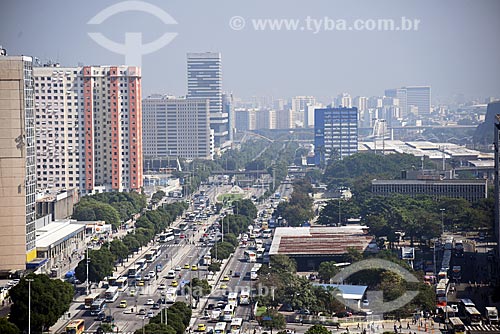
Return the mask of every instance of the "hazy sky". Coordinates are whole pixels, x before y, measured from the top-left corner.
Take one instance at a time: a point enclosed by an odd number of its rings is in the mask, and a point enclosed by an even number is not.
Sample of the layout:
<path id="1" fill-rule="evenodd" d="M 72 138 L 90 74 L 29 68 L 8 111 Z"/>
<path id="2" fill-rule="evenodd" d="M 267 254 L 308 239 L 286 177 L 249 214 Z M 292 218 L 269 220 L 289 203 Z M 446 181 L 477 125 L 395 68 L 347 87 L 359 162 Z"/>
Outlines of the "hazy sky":
<path id="1" fill-rule="evenodd" d="M 154 92 L 186 95 L 186 52 L 217 51 L 222 52 L 223 88 L 241 97 L 261 96 L 288 97 L 296 95 L 314 95 L 324 99 L 345 92 L 355 95 L 382 95 L 385 88 L 409 85 L 432 85 L 433 97 L 447 97 L 462 93 L 471 96 L 500 96 L 500 1 L 457 0 L 435 1 L 372 0 L 320 1 L 263 0 L 245 1 L 189 1 L 183 0 L 169 1 L 147 0 L 169 14 L 178 24 L 167 24 L 149 13 L 135 11 L 116 14 L 98 25 L 88 25 L 88 21 L 103 9 L 121 1 L 15 0 L 2 0 L 0 4 L 0 43 L 11 55 L 20 54 L 36 56 L 43 61 L 50 60 L 58 61 L 64 66 L 75 66 L 79 64 L 124 64 L 125 58 L 100 46 L 88 36 L 88 32 L 99 32 L 118 43 L 123 43 L 125 32 L 142 32 L 143 43 L 154 41 L 166 32 L 178 33 L 171 43 L 157 51 L 143 57 L 143 97 Z M 349 26 L 356 20 L 393 18 L 398 25 L 402 16 L 420 21 L 417 31 L 332 31 L 325 21 L 345 19 Z M 299 25 L 295 31 L 257 31 L 251 19 L 298 19 Z M 240 30 L 230 29 L 230 18 L 240 15 L 247 24 Z M 241 28 L 241 21 L 237 20 L 232 23 Z M 321 31 L 309 30 L 321 26 Z"/>

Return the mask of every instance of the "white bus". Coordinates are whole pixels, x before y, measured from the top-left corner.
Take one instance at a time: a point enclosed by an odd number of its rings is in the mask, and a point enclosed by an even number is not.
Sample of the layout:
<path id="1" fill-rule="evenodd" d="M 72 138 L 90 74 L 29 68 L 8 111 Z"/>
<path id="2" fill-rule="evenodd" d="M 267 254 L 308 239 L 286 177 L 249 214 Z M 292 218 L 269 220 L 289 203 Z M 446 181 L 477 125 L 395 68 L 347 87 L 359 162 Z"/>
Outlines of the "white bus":
<path id="1" fill-rule="evenodd" d="M 128 279 L 125 277 L 120 277 L 116 280 L 115 285 L 117 288 L 118 286 L 118 291 L 122 292 L 126 290 L 127 290 L 128 286 Z"/>
<path id="2" fill-rule="evenodd" d="M 107 303 L 111 303 L 116 301 L 119 295 L 119 291 L 117 286 L 111 286 L 113 287 L 109 287 L 105 292 L 105 299 Z"/>
<path id="3" fill-rule="evenodd" d="M 253 280 L 257 280 L 258 278 L 258 270 L 260 270 L 261 266 L 261 264 L 257 264 L 253 266 L 250 272 L 250 279 Z"/>
<path id="4" fill-rule="evenodd" d="M 250 303 L 250 290 L 248 289 L 242 289 L 241 293 L 240 291 L 239 304 L 242 305 L 249 305 Z"/>
<path id="5" fill-rule="evenodd" d="M 243 320 L 242 318 L 234 318 L 231 320 L 230 327 L 230 333 L 233 334 L 239 334 L 240 332 Z"/>
<path id="6" fill-rule="evenodd" d="M 141 259 L 136 261 L 136 265 L 139 266 L 141 271 L 145 269 L 147 266 L 146 259 L 142 258 L 144 259 Z"/>
<path id="7" fill-rule="evenodd" d="M 263 240 L 259 238 L 257 239 L 255 239 L 255 245 L 257 249 L 262 247 L 263 245 Z"/>
<path id="8" fill-rule="evenodd" d="M 436 300 L 437 306 L 446 306 L 447 304 L 447 295 L 449 287 L 449 280 L 447 279 L 441 279 L 436 287 Z"/>
<path id="9" fill-rule="evenodd" d="M 262 231 L 262 238 L 268 238 L 272 237 L 272 230 L 270 229 L 266 229 Z"/>
<path id="10" fill-rule="evenodd" d="M 99 299 L 100 293 L 93 293 L 86 297 L 84 301 L 84 305 L 85 309 L 91 309 L 91 307 L 95 300 Z"/>
<path id="11" fill-rule="evenodd" d="M 256 253 L 252 251 L 246 251 L 244 252 L 245 260 L 250 263 L 256 262 Z"/>
<path id="12" fill-rule="evenodd" d="M 159 238 L 159 242 L 161 243 L 170 242 L 168 241 L 173 241 L 175 237 L 174 236 L 173 230 L 168 230 L 167 232 L 160 234 Z"/>
<path id="13" fill-rule="evenodd" d="M 234 307 L 232 308 L 236 308 L 237 306 L 237 293 L 235 292 L 230 292 L 228 295 L 228 301 L 227 305 L 230 305 Z"/>
<path id="14" fill-rule="evenodd" d="M 156 253 L 152 250 L 151 250 L 145 254 L 145 258 L 147 263 L 152 263 L 156 258 Z"/>
<path id="15" fill-rule="evenodd" d="M 222 320 L 228 322 L 230 322 L 232 319 L 234 315 L 234 308 L 233 306 L 228 304 L 229 305 L 226 305 L 223 311 Z"/>
<path id="16" fill-rule="evenodd" d="M 224 322 L 217 322 L 215 326 L 214 333 L 215 334 L 225 334 L 226 323 Z"/>
<path id="17" fill-rule="evenodd" d="M 465 309 L 466 321 L 471 325 L 481 325 L 482 322 L 481 317 L 481 313 L 474 307 L 466 307 Z"/>
<path id="18" fill-rule="evenodd" d="M 456 317 L 451 317 L 447 320 L 449 321 L 447 325 L 448 333 L 459 334 L 464 334 L 465 332 L 465 327 L 463 323 L 460 318 Z"/>
<path id="19" fill-rule="evenodd" d="M 105 303 L 106 303 L 105 299 L 96 299 L 92 304 L 90 308 L 90 314 L 92 315 L 96 315 L 100 313 L 105 307 Z"/>
<path id="20" fill-rule="evenodd" d="M 128 275 L 126 275 L 130 278 L 136 278 L 137 275 L 141 273 L 142 269 L 142 266 L 138 264 L 134 264 L 131 268 L 128 269 Z"/>
<path id="21" fill-rule="evenodd" d="M 177 293 L 177 288 L 172 287 L 167 289 L 165 300 L 166 298 L 166 303 L 170 303 L 170 304 L 175 302 L 176 301 Z"/>

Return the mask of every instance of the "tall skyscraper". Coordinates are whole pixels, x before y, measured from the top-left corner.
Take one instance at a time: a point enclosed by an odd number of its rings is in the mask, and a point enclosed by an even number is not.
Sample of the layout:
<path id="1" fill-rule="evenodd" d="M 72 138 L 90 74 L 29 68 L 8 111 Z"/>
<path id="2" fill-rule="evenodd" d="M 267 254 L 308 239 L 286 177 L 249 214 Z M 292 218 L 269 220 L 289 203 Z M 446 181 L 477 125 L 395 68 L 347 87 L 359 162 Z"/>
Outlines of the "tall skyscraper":
<path id="1" fill-rule="evenodd" d="M 319 103 L 315 104 L 309 104 L 304 111 L 304 126 L 305 128 L 309 128 L 314 127 L 314 119 L 315 109 L 318 109 L 323 107 L 323 105 Z"/>
<path id="2" fill-rule="evenodd" d="M 257 111 L 253 109 L 239 109 L 235 110 L 235 125 L 236 131 L 242 131 L 255 130 L 256 128 L 256 113 Z"/>
<path id="3" fill-rule="evenodd" d="M 497 262 L 500 255 L 500 101 L 496 101 L 488 104 L 488 113 L 492 114 L 496 112 L 495 116 L 494 125 L 494 154 L 495 162 L 494 166 L 495 170 L 494 186 L 494 192 L 495 206 L 494 204 L 495 213 L 494 230 L 495 238 L 497 242 L 496 256 Z M 493 273 L 497 278 L 500 273 L 500 269 L 496 266 L 497 267 L 493 269 L 497 271 Z M 487 117 L 486 120 L 490 120 L 492 119 Z"/>
<path id="4" fill-rule="evenodd" d="M 35 201 L 36 187 L 35 134 L 32 67 L 32 58 L 25 56 L 6 56 L 4 51 L 0 54 L 0 82 L 0 230 L 0 270 L 26 270 L 26 263 L 36 258 L 35 237 Z"/>
<path id="5" fill-rule="evenodd" d="M 337 108 L 330 107 L 315 110 L 315 163 L 318 165 L 325 163 L 330 159 L 341 159 L 357 152 L 358 146 L 358 125 L 357 120 L 358 116 L 358 112 L 357 108 Z"/>
<path id="6" fill-rule="evenodd" d="M 66 68 L 54 67 L 34 67 L 36 120 L 37 124 L 37 148 L 38 182 L 40 189 L 64 188 L 77 186 L 82 194 L 106 191 L 122 191 L 139 190 L 142 186 L 142 116 L 141 93 L 141 75 L 139 67 L 115 66 L 87 66 Z"/>
<path id="7" fill-rule="evenodd" d="M 282 110 L 277 110 L 276 113 L 276 129 L 288 129 L 295 128 L 295 114 L 292 109 L 286 109 Z"/>
<path id="8" fill-rule="evenodd" d="M 352 99 L 349 93 L 342 93 L 337 96 L 335 106 L 338 107 L 351 108 L 352 106 Z"/>
<path id="9" fill-rule="evenodd" d="M 294 121 L 297 122 L 301 123 L 301 125 L 306 123 L 306 121 L 304 117 L 304 113 L 305 113 L 308 105 L 315 105 L 316 101 L 315 97 L 311 96 L 297 96 L 292 98 L 291 107 L 292 107 L 293 117 Z"/>
<path id="10" fill-rule="evenodd" d="M 187 53 L 188 98 L 201 98 L 209 100 L 210 122 L 210 126 L 214 131 L 215 146 L 219 148 L 225 145 L 229 140 L 229 115 L 223 111 L 222 104 L 222 84 L 221 61 L 221 53 L 206 52 L 206 53 Z"/>
<path id="11" fill-rule="evenodd" d="M 418 108 L 417 112 L 419 117 L 424 117 L 428 116 L 431 112 L 431 86 L 408 86 L 403 88 L 407 89 L 406 90 L 406 97 L 407 111 L 410 106 L 414 106 Z"/>
<path id="12" fill-rule="evenodd" d="M 399 99 L 399 103 L 400 113 L 402 117 L 407 117 L 411 110 L 416 110 L 417 114 L 414 116 L 424 117 L 429 115 L 431 111 L 431 86 L 408 86 L 400 88 L 392 89 L 387 89 L 385 92 L 385 96 Z"/>
<path id="13" fill-rule="evenodd" d="M 231 142 L 233 141 L 235 125 L 234 105 L 234 101 L 232 93 L 223 93 L 222 96 L 222 109 L 224 114 L 225 112 L 228 116 L 228 121 L 229 141 Z"/>
<path id="14" fill-rule="evenodd" d="M 144 155 L 150 157 L 164 157 L 171 156 L 180 157 L 188 159 L 212 159 L 210 130 L 209 121 L 209 103 L 208 99 L 195 98 L 185 99 L 171 97 L 159 95 L 153 95 L 146 98 L 142 101 L 143 107 L 143 139 Z"/>

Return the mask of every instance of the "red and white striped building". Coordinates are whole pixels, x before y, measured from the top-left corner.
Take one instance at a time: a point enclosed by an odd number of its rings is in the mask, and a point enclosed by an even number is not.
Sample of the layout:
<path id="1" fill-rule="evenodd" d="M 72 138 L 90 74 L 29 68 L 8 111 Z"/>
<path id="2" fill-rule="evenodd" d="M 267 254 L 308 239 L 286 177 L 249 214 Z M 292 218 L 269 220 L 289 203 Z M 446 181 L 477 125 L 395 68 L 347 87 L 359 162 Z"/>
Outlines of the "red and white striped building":
<path id="1" fill-rule="evenodd" d="M 91 66 L 64 68 L 56 66 L 34 67 L 36 128 L 37 134 L 37 185 L 38 190 L 78 187 L 82 195 L 98 192 L 139 190 L 142 186 L 142 130 L 141 75 L 140 68 L 131 66 Z"/>

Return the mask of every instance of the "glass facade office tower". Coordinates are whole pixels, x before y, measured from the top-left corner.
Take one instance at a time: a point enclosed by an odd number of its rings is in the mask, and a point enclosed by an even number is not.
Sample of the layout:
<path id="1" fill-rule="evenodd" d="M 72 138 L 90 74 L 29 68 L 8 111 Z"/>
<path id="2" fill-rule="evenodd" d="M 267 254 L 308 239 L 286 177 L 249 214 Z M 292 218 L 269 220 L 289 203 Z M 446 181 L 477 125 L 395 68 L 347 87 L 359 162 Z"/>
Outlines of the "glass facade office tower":
<path id="1" fill-rule="evenodd" d="M 187 53 L 187 60 L 188 90 L 187 98 L 200 98 L 209 100 L 210 123 L 210 127 L 214 132 L 214 140 L 216 148 L 220 148 L 224 146 L 229 142 L 230 134 L 229 114 L 223 110 L 222 103 L 222 84 L 221 61 L 221 53 L 205 52 L 207 53 Z"/>
<path id="2" fill-rule="evenodd" d="M 314 141 L 315 145 L 315 164 L 318 165 L 325 163 L 330 159 L 341 159 L 346 156 L 356 153 L 358 148 L 358 129 L 357 116 L 358 112 L 357 108 L 334 108 L 331 107 L 327 108 L 315 109 L 315 137 Z"/>

